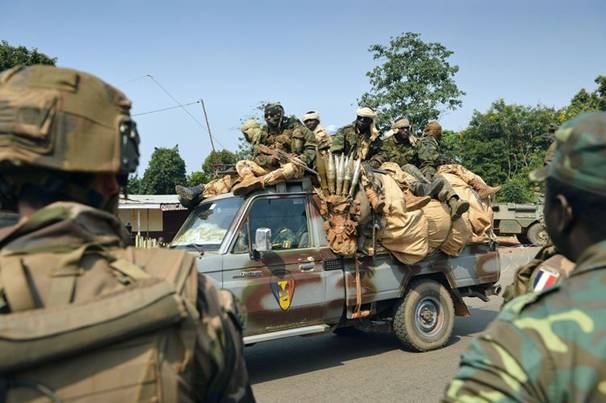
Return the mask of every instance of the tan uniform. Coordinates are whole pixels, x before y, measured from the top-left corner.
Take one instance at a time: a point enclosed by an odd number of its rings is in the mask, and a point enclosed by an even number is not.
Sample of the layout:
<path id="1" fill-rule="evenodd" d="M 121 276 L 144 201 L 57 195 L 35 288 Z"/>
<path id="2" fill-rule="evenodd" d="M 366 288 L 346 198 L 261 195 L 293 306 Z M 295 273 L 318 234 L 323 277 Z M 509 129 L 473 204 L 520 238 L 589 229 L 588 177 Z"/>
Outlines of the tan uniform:
<path id="1" fill-rule="evenodd" d="M 313 132 L 315 136 L 316 142 L 320 151 L 328 151 L 332 144 L 332 138 L 324 128 L 318 125 Z"/>
<path id="2" fill-rule="evenodd" d="M 228 292 L 219 292 L 204 276 L 197 273 L 194 258 L 187 253 L 160 249 L 142 249 L 126 248 L 122 226 L 113 215 L 81 204 L 63 202 L 52 204 L 36 212 L 26 222 L 0 231 L 0 286 L 5 288 L 4 314 L 0 316 L 0 373 L 11 377 L 7 402 L 48 401 L 44 395 L 72 402 L 137 402 L 254 401 L 243 357 L 239 314 Z M 179 308 L 171 316 L 169 307 Z M 150 313 L 136 316 L 147 309 Z"/>

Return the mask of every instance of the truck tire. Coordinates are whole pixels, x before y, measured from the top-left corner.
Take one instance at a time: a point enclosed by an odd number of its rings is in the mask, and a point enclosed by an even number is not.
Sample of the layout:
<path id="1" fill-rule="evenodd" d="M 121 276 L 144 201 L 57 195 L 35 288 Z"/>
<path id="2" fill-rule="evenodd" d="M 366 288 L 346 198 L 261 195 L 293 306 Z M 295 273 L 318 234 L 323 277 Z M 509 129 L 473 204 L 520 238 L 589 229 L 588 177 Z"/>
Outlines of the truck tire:
<path id="1" fill-rule="evenodd" d="M 549 239 L 547 232 L 544 226 L 540 223 L 536 222 L 527 229 L 525 238 L 532 244 L 538 246 L 544 246 L 548 243 Z"/>
<path id="2" fill-rule="evenodd" d="M 438 282 L 430 279 L 422 279 L 413 281 L 407 293 L 397 307 L 394 316 L 392 325 L 393 333 L 406 349 L 422 352 L 440 348 L 446 344 L 451 336 L 455 317 L 452 297 L 446 288 Z"/>

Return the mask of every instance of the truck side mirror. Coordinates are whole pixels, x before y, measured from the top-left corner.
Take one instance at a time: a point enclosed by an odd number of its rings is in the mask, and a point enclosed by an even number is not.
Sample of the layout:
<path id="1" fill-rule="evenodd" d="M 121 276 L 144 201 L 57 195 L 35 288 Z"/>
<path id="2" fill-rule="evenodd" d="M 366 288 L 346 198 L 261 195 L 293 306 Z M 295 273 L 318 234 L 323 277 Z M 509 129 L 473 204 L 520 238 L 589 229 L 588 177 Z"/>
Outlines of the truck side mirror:
<path id="1" fill-rule="evenodd" d="M 272 238 L 271 229 L 269 228 L 257 228 L 255 235 L 254 252 L 264 252 L 271 251 L 272 249 L 271 236 Z"/>

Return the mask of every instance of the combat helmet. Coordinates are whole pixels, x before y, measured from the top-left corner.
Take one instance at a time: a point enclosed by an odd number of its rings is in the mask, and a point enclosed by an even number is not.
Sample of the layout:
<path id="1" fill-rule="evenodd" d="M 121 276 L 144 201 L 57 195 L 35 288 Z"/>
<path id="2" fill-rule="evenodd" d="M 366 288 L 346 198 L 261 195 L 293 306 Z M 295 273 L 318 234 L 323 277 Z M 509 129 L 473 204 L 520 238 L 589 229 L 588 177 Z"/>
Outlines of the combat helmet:
<path id="1" fill-rule="evenodd" d="M 49 186 L 50 177 L 56 178 L 66 174 L 87 174 L 110 173 L 116 174 L 121 184 L 125 186 L 128 175 L 136 170 L 139 162 L 139 137 L 136 127 L 130 116 L 131 102 L 123 93 L 93 75 L 70 69 L 39 65 L 27 67 L 19 66 L 0 73 L 0 187 L 12 186 L 13 192 L 25 183 L 33 183 L 38 186 Z"/>

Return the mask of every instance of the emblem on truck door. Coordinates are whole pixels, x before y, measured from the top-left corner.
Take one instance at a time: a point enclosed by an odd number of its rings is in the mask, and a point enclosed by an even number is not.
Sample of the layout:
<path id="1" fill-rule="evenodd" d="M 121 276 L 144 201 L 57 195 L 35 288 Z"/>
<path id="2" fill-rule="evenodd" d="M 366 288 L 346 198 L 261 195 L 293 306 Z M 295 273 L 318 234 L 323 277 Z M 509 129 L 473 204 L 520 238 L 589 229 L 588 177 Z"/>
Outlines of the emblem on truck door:
<path id="1" fill-rule="evenodd" d="M 290 273 L 286 272 L 279 275 L 274 275 L 270 284 L 272 292 L 282 311 L 288 310 L 292 302 L 294 296 L 295 286 L 295 282 Z"/>

